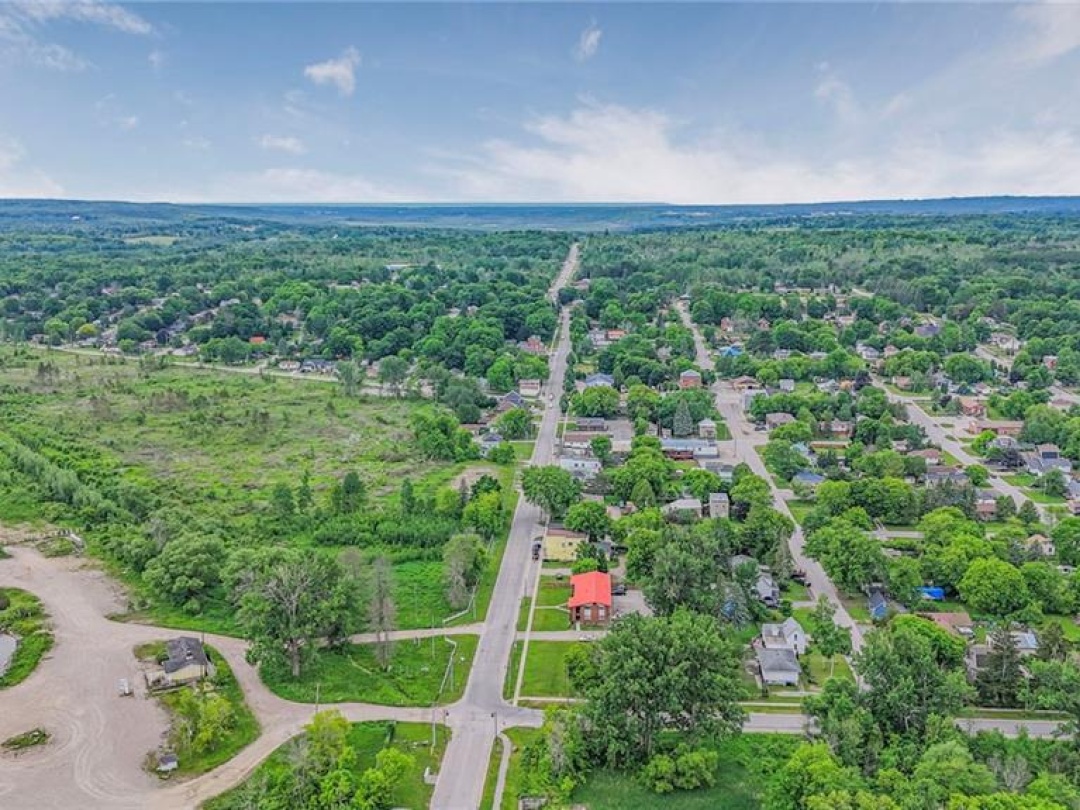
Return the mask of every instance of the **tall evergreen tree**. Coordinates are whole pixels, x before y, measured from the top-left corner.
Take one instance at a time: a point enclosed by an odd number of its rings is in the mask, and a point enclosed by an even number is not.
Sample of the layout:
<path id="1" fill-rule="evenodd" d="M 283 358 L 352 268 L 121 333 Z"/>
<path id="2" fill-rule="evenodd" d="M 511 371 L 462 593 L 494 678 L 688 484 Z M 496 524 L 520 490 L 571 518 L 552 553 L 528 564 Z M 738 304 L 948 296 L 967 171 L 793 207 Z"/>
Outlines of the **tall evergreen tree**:
<path id="1" fill-rule="evenodd" d="M 984 665 L 978 673 L 976 685 L 981 703 L 989 706 L 1009 708 L 1019 706 L 1019 696 L 1023 681 L 1020 655 L 1007 623 L 1003 623 L 994 630 L 990 637 L 991 649 L 986 656 Z"/>

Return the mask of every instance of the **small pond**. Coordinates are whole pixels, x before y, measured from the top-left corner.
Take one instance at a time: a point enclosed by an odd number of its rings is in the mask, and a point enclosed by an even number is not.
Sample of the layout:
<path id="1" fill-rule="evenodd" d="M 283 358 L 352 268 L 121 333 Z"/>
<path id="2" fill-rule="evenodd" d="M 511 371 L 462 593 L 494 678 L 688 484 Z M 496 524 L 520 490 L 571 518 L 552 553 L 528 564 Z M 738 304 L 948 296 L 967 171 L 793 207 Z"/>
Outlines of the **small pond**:
<path id="1" fill-rule="evenodd" d="M 17 647 L 17 640 L 15 636 L 0 633 L 0 675 L 2 675 L 7 671 Z"/>

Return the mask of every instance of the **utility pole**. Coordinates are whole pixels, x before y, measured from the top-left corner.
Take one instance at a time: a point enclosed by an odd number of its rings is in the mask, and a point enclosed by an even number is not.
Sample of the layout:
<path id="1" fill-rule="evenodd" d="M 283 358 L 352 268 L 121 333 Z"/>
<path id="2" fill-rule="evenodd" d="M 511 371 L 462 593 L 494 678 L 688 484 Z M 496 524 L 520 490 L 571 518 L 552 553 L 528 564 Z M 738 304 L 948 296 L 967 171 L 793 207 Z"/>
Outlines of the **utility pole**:
<path id="1" fill-rule="evenodd" d="M 320 691 L 321 683 L 317 681 L 315 689 L 315 706 L 314 711 L 316 715 L 319 711 L 320 697 Z"/>

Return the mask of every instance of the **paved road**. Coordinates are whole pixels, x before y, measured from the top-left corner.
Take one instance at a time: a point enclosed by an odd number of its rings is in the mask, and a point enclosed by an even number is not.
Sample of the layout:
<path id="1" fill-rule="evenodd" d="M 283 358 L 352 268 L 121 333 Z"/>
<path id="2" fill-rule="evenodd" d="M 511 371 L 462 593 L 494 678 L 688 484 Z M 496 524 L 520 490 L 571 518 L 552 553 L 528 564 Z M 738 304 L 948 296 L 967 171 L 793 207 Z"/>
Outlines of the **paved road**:
<path id="1" fill-rule="evenodd" d="M 441 767 L 431 806 L 443 810 L 466 810 L 480 806 L 489 759 L 496 731 L 508 724 L 512 714 L 528 711 L 512 707 L 503 700 L 503 684 L 516 631 L 519 608 L 530 566 L 539 564 L 531 561 L 531 541 L 542 531 L 542 515 L 538 508 L 520 499 L 512 521 L 510 534 L 462 703 L 469 711 L 463 718 L 458 706 L 451 710 L 447 721 L 452 730 L 452 737 Z M 560 313 L 560 339 L 551 359 L 549 376 L 543 400 L 545 405 L 531 463 L 536 466 L 552 463 L 559 407 L 570 344 L 569 331 L 569 311 L 565 309 Z M 578 260 L 578 247 L 574 244 L 549 294 L 550 300 L 557 300 L 558 290 L 567 283 L 576 271 Z"/>
<path id="2" fill-rule="evenodd" d="M 713 387 L 717 407 L 732 436 L 732 447 L 738 460 L 747 464 L 754 473 L 768 482 L 772 493 L 775 508 L 792 520 L 796 527 L 789 542 L 792 558 L 796 567 L 806 572 L 808 583 L 814 594 L 826 596 L 838 607 L 834 618 L 837 625 L 851 629 L 853 652 L 858 652 L 862 645 L 863 629 L 853 620 L 841 601 L 838 591 L 818 562 L 804 554 L 805 539 L 801 528 L 788 507 L 785 499 L 766 468 L 756 448 L 767 441 L 766 433 L 755 430 L 743 410 L 741 393 L 733 389 L 730 384 L 718 381 Z M 698 327 L 692 320 L 684 302 L 680 301 L 675 305 L 685 326 L 693 332 L 698 367 L 708 370 L 715 369 L 711 353 Z"/>
<path id="3" fill-rule="evenodd" d="M 914 397 L 895 393 L 882 385 L 879 379 L 878 385 L 884 389 L 889 401 L 905 405 L 910 420 L 925 431 L 931 443 L 938 445 L 965 467 L 974 464 L 984 465 L 985 460 L 971 455 L 960 442 L 950 437 L 948 431 L 926 412 Z M 1029 499 L 1023 490 L 1009 483 L 996 474 L 992 472 L 989 481 L 989 486 L 999 494 L 1012 497 L 1018 506 Z M 1043 507 L 1037 504 L 1041 514 L 1045 511 Z"/>

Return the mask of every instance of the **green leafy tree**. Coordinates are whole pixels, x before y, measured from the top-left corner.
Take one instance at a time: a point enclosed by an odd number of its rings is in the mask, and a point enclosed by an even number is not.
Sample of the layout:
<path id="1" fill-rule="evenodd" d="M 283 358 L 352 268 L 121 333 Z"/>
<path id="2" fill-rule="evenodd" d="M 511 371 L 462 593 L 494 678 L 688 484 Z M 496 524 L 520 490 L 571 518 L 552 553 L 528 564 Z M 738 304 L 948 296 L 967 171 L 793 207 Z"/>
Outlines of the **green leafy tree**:
<path id="1" fill-rule="evenodd" d="M 150 561 L 143 574 L 143 578 L 156 593 L 173 604 L 184 607 L 188 612 L 197 613 L 201 606 L 201 600 L 209 596 L 220 581 L 221 564 L 226 552 L 223 542 L 215 536 L 181 535 L 165 544 L 159 556 Z"/>
<path id="2" fill-rule="evenodd" d="M 811 617 L 810 628 L 815 649 L 830 661 L 830 679 L 835 671 L 835 656 L 850 654 L 852 646 L 850 629 L 839 627 L 835 621 L 836 606 L 824 595 L 820 595 Z"/>
<path id="3" fill-rule="evenodd" d="M 521 440 L 530 438 L 534 431 L 532 416 L 527 408 L 513 408 L 503 413 L 495 422 L 496 429 L 503 438 L 510 440 Z"/>
<path id="4" fill-rule="evenodd" d="M 479 537 L 474 535 L 460 534 L 452 537 L 443 548 L 444 577 L 447 589 L 447 599 L 452 608 L 460 611 L 468 602 L 470 589 L 478 583 L 486 564 L 486 553 Z"/>
<path id="5" fill-rule="evenodd" d="M 566 527 L 574 531 L 585 533 L 588 537 L 590 543 L 596 543 L 604 539 L 611 532 L 611 521 L 603 503 L 595 501 L 581 501 L 570 507 L 564 521 Z"/>
<path id="6" fill-rule="evenodd" d="M 541 508 L 551 519 L 560 519 L 580 497 L 580 484 L 569 472 L 557 466 L 535 466 L 525 469 L 522 478 L 522 491 L 527 501 Z"/>
<path id="7" fill-rule="evenodd" d="M 691 436 L 694 432 L 694 424 L 688 402 L 684 399 L 680 399 L 676 408 L 673 419 L 672 434 L 677 437 L 686 437 Z"/>
<path id="8" fill-rule="evenodd" d="M 611 462 L 612 441 L 611 437 L 605 434 L 594 436 L 590 441 L 590 447 L 593 454 L 601 463 L 602 465 L 606 466 Z"/>
<path id="9" fill-rule="evenodd" d="M 680 611 L 669 617 L 652 619 L 633 614 L 616 623 L 608 635 L 595 645 L 598 677 L 587 686 L 584 712 L 591 730 L 590 743 L 599 761 L 623 769 L 644 763 L 653 756 L 659 736 L 666 731 L 677 731 L 694 740 L 736 733 L 742 724 L 742 712 L 738 704 L 741 652 L 737 644 L 724 636 L 715 620 L 706 616 Z"/>
<path id="10" fill-rule="evenodd" d="M 962 599 L 976 612 L 997 617 L 1008 617 L 1027 607 L 1031 600 L 1027 585 L 1022 574 L 1015 566 L 995 558 L 986 558 L 973 561 L 958 585 L 958 590 Z"/>

